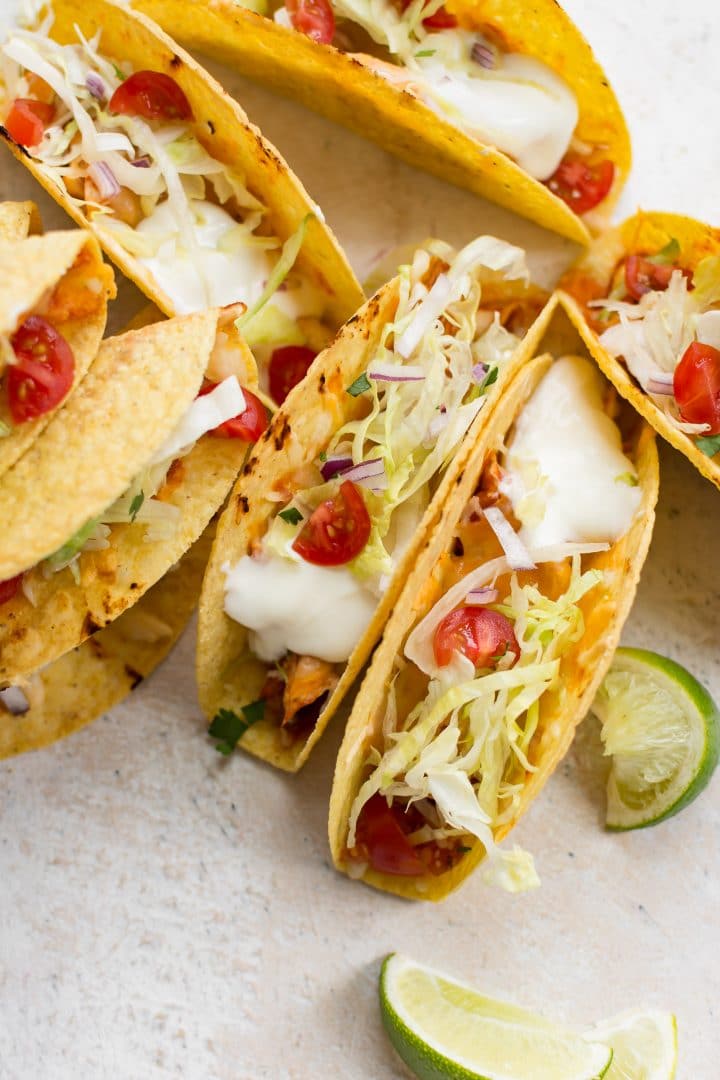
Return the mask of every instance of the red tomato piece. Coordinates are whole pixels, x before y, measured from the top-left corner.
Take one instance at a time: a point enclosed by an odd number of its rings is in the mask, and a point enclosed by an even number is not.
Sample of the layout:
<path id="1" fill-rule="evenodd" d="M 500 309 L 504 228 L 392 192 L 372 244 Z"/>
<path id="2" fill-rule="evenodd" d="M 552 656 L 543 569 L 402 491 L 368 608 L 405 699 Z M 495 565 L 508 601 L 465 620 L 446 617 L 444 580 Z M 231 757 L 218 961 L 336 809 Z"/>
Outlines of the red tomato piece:
<path id="1" fill-rule="evenodd" d="M 480 606 L 465 606 L 452 611 L 441 621 L 436 630 L 433 645 L 437 665 L 444 666 L 450 663 L 456 650 L 468 658 L 476 667 L 494 667 L 498 659 L 509 651 L 513 653 L 516 662 L 521 652 L 511 622 L 499 612 Z"/>
<path id="2" fill-rule="evenodd" d="M 8 133 L 15 142 L 25 147 L 32 147 L 39 144 L 46 128 L 53 120 L 55 113 L 54 105 L 31 99 L 15 99 L 4 125 Z"/>
<path id="3" fill-rule="evenodd" d="M 425 874 L 426 868 L 413 846 L 409 841 L 401 825 L 403 815 L 401 810 L 396 809 L 396 804 L 389 808 L 384 797 L 378 793 L 372 796 L 363 807 L 359 816 L 356 833 L 357 844 L 367 850 L 369 862 L 375 871 L 400 876 L 416 876 Z"/>
<path id="4" fill-rule="evenodd" d="M 303 379 L 316 355 L 315 351 L 305 346 L 288 345 L 273 350 L 269 365 L 269 381 L 270 395 L 275 402 L 280 404 L 284 401 L 291 389 Z"/>
<path id="5" fill-rule="evenodd" d="M 625 264 L 625 282 L 628 293 L 632 298 L 639 301 L 645 294 L 651 291 L 664 291 L 668 287 L 673 271 L 679 268 L 672 264 L 656 264 L 649 259 L 639 255 L 629 255 Z"/>
<path id="6" fill-rule="evenodd" d="M 616 167 L 611 160 L 603 160 L 595 164 L 588 164 L 581 158 L 568 156 L 561 162 L 553 176 L 545 182 L 551 191 L 561 199 L 577 214 L 585 213 L 597 206 L 607 196 L 612 186 Z"/>
<path id="7" fill-rule="evenodd" d="M 286 5 L 293 27 L 310 38 L 317 43 L 328 44 L 332 42 L 335 32 L 335 20 L 334 13 L 328 0 L 287 0 Z"/>
<path id="8" fill-rule="evenodd" d="M 686 422 L 710 425 L 708 435 L 720 435 L 720 350 L 710 345 L 694 341 L 686 350 L 674 373 L 674 395 L 677 402 L 681 417 Z"/>
<path id="9" fill-rule="evenodd" d="M 305 524 L 293 543 L 293 548 L 304 560 L 317 565 L 335 566 L 347 563 L 361 552 L 368 541 L 371 529 L 370 517 L 361 492 L 352 481 L 346 480 L 341 485 L 335 496 L 319 504 Z"/>
<path id="10" fill-rule="evenodd" d="M 73 384 L 75 365 L 72 349 L 63 336 L 46 320 L 39 316 L 30 316 L 21 325 L 12 337 L 11 342 L 17 360 L 6 369 L 6 379 L 9 409 L 14 423 L 19 424 L 29 421 L 53 409 L 65 398 Z"/>
<path id="11" fill-rule="evenodd" d="M 178 120 L 191 120 L 193 116 L 192 109 L 184 92 L 171 76 L 151 70 L 141 70 L 130 75 L 114 92 L 109 103 L 109 111 L 125 115 L 140 116 L 149 119 Z"/>
<path id="12" fill-rule="evenodd" d="M 12 599 L 18 592 L 21 586 L 23 573 L 12 578 L 0 582 L 0 605 Z"/>
<path id="13" fill-rule="evenodd" d="M 423 26 L 429 30 L 438 30 L 454 28 L 458 25 L 456 17 L 450 13 L 442 6 L 433 14 L 423 20 Z"/>
<path id="14" fill-rule="evenodd" d="M 235 438 L 250 442 L 256 442 L 266 429 L 269 423 L 268 412 L 262 401 L 248 389 L 242 388 L 243 395 L 245 399 L 246 408 L 240 415 L 224 422 L 212 430 L 211 434 L 216 437 Z M 204 396 L 213 390 L 217 384 L 206 382 L 201 389 L 198 396 Z"/>

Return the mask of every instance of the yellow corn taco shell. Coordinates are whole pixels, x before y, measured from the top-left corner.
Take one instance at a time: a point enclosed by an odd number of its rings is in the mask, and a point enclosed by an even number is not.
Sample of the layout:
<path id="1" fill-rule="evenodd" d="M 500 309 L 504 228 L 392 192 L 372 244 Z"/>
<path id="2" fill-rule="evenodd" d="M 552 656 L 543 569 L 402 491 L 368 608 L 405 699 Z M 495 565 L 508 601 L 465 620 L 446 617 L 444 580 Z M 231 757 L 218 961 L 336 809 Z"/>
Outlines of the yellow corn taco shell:
<path id="1" fill-rule="evenodd" d="M 408 898 L 438 901 L 459 886 L 485 856 L 483 845 L 470 836 L 466 842 L 469 848 L 450 870 L 417 878 L 382 874 L 369 867 L 362 873 L 347 863 L 346 848 L 350 811 L 365 776 L 369 749 L 381 743 L 388 686 L 395 660 L 411 631 L 437 600 L 441 558 L 451 542 L 454 528 L 475 490 L 489 452 L 502 445 L 512 423 L 553 361 L 550 355 L 540 356 L 527 363 L 505 390 L 474 447 L 460 483 L 447 505 L 429 544 L 406 583 L 354 703 L 337 761 L 329 811 L 329 839 L 335 867 L 377 888 Z M 658 490 L 658 463 L 653 431 L 627 407 L 619 422 L 630 443 L 629 455 L 636 467 L 643 500 L 628 532 L 606 552 L 583 556 L 583 569 L 597 568 L 605 573 L 605 582 L 591 591 L 580 603 L 585 621 L 583 634 L 562 656 L 558 688 L 541 697 L 539 722 L 527 756 L 538 771 L 527 775 L 513 821 L 497 830 L 494 838 L 501 840 L 523 814 L 569 748 L 576 728 L 588 711 L 597 688 L 610 663 L 634 597 L 641 569 L 650 543 Z M 544 345 L 551 346 L 555 355 L 580 347 L 560 307 Z"/>
<path id="2" fill-rule="evenodd" d="M 223 502 L 247 454 L 247 443 L 206 435 L 199 439 L 190 452 L 174 461 L 158 498 L 180 511 L 168 537 L 148 541 L 143 523 L 112 524 L 105 548 L 81 552 L 74 573 L 69 566 L 49 574 L 36 558 L 23 576 L 23 588 L 0 608 L 0 682 L 14 682 L 62 655 L 133 606 L 195 542 Z M 92 483 L 95 510 L 88 512 L 89 503 L 76 495 L 84 510 L 72 509 L 78 524 L 64 532 L 62 543 L 87 521 L 98 515 L 125 491 L 193 400 L 214 344 L 218 312 L 161 322 L 108 341 L 103 347 L 113 359 L 119 352 L 130 359 L 125 371 L 112 364 L 112 377 L 103 385 L 84 387 L 76 397 L 78 404 L 58 429 L 49 428 L 35 447 L 43 465 L 34 474 L 45 479 L 38 487 L 44 492 L 58 446 L 66 446 L 64 469 L 84 486 L 83 496 L 88 495 Z M 50 513 L 42 530 L 37 509 L 24 520 L 26 549 L 48 553 L 48 533 L 55 521 Z M 179 381 L 171 391 L 165 376 L 157 383 L 143 381 L 149 369 L 171 375 Z M 113 417 L 116 437 L 112 443 L 92 442 L 95 431 L 108 435 L 109 417 Z M 77 445 L 68 448 L 68 427 L 76 426 L 83 433 Z M 256 386 L 256 370 L 251 357 L 244 382 L 245 386 Z M 130 416 L 118 412 L 116 407 L 139 401 Z M 87 381 L 94 377 L 105 355 L 103 351 Z M 76 415 L 81 403 L 87 421 L 83 424 Z M 49 498 L 50 510 L 58 510 L 58 500 Z M 22 486 L 12 472 L 14 490 Z M 112 469 L 102 465 L 111 456 Z M 0 504 L 8 492 L 0 489 Z"/>
<path id="3" fill-rule="evenodd" d="M 654 402 L 641 388 L 622 362 L 608 353 L 595 332 L 597 311 L 587 307 L 589 301 L 607 297 L 617 265 L 630 254 L 652 255 L 658 252 L 674 239 L 679 243 L 680 252 L 677 262 L 682 269 L 692 271 L 702 259 L 708 256 L 720 256 L 720 231 L 688 217 L 667 213 L 640 212 L 595 241 L 584 257 L 563 277 L 559 287 L 566 293 L 566 304 L 571 317 L 586 345 L 616 389 L 668 442 L 687 457 L 703 476 L 720 488 L 720 454 L 709 458 L 696 445 L 692 438 L 675 428 Z"/>
<path id="4" fill-rule="evenodd" d="M 177 564 L 128 611 L 109 626 L 40 671 L 30 676 L 24 684 L 24 692 L 29 709 L 17 716 L 0 704 L 0 759 L 44 747 L 79 730 L 119 703 L 165 659 L 184 629 L 196 604 L 212 539 L 211 526 Z"/>
<path id="5" fill-rule="evenodd" d="M 24 202 L 6 202 L 0 203 L 0 242 L 10 242 L 23 239 L 30 235 L 42 232 L 42 227 L 38 207 L 30 201 Z"/>
<path id="6" fill-rule="evenodd" d="M 246 630 L 224 612 L 224 563 L 232 564 L 252 550 L 253 543 L 262 537 L 279 507 L 272 491 L 282 489 L 283 479 L 316 460 L 335 431 L 365 410 L 360 399 L 349 395 L 346 389 L 365 371 L 387 323 L 392 321 L 399 302 L 399 278 L 382 287 L 342 329 L 332 344 L 317 357 L 306 379 L 292 391 L 254 450 L 234 488 L 220 520 L 203 587 L 199 610 L 197 669 L 200 703 L 210 721 L 222 708 L 235 710 L 259 697 L 270 666 L 248 654 Z M 268 717 L 252 725 L 239 743 L 240 747 L 282 769 L 294 772 L 302 766 L 366 661 L 392 609 L 403 581 L 413 564 L 429 530 L 462 473 L 470 446 L 469 435 L 437 483 L 433 498 L 364 635 L 356 647 L 308 737 L 291 738 Z M 490 403 L 534 349 L 552 315 L 553 304 L 547 304 L 488 393 L 488 403 L 478 415 L 471 430 L 477 434 L 485 422 Z M 507 300 L 513 303 L 518 299 L 517 283 L 508 283 Z M 499 293 L 492 303 L 502 307 Z"/>
<path id="7" fill-rule="evenodd" d="M 75 361 L 73 384 L 68 394 L 56 408 L 34 419 L 18 424 L 13 423 L 5 388 L 0 382 L 0 420 L 9 433 L 0 438 L 0 477 L 28 450 L 57 413 L 69 400 L 88 370 L 97 353 L 105 329 L 108 300 L 116 294 L 111 268 L 104 263 L 97 241 L 85 232 L 77 230 L 50 233 L 44 236 L 26 236 L 36 223 L 32 203 L 24 204 L 5 204 L 0 221 L 0 336 L 7 341 L 26 318 L 34 314 L 44 315 L 69 344 Z M 3 358 L 0 354 L 0 381 L 3 375 Z"/>
<path id="8" fill-rule="evenodd" d="M 130 63 L 135 71 L 150 70 L 170 75 L 183 90 L 193 111 L 192 131 L 206 151 L 244 177 L 249 190 L 267 209 L 266 218 L 274 234 L 283 242 L 293 235 L 310 213 L 297 265 L 327 296 L 326 320 L 335 327 L 350 315 L 363 300 L 363 294 L 337 242 L 307 192 L 274 147 L 262 135 L 233 98 L 149 18 L 111 0 L 54 0 L 47 6 L 55 18 L 49 35 L 61 44 L 78 43 L 77 29 L 88 39 L 101 31 L 100 54 L 112 60 Z M 147 267 L 127 252 L 103 225 L 103 215 L 88 219 L 80 202 L 69 197 L 59 177 L 34 159 L 29 151 L 15 143 L 3 127 L 0 133 L 14 154 L 77 223 L 93 231 L 108 256 L 168 317 L 180 313 L 170 297 L 158 286 Z"/>
<path id="9" fill-rule="evenodd" d="M 378 74 L 360 57 L 345 53 L 278 24 L 229 0 L 135 0 L 134 7 L 147 13 L 182 42 L 283 93 L 371 140 L 411 164 L 493 201 L 579 243 L 589 243 L 588 226 L 542 183 L 532 178 L 507 155 L 470 137 L 404 89 Z M 556 0 L 539 0 L 529 5 L 506 0 L 449 0 L 447 6 L 464 28 L 477 29 L 507 50 L 538 58 L 564 79 L 576 96 L 580 117 L 575 133 L 577 141 L 599 148 L 615 165 L 614 187 L 598 209 L 605 217 L 619 195 L 631 167 L 630 138 L 618 102 L 592 50 Z"/>

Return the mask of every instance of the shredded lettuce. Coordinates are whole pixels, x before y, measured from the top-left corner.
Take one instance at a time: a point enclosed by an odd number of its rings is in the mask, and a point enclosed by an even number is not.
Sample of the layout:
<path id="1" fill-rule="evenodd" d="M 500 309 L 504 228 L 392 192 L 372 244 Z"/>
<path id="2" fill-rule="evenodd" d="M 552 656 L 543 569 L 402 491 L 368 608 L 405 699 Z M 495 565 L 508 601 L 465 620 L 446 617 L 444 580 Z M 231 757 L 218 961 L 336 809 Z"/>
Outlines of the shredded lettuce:
<path id="1" fill-rule="evenodd" d="M 277 291 L 294 265 L 302 247 L 309 221 L 315 217 L 310 213 L 305 216 L 295 232 L 284 243 L 278 260 L 259 299 L 238 318 L 235 323 L 237 330 L 241 331 L 250 324 L 268 301 Z"/>

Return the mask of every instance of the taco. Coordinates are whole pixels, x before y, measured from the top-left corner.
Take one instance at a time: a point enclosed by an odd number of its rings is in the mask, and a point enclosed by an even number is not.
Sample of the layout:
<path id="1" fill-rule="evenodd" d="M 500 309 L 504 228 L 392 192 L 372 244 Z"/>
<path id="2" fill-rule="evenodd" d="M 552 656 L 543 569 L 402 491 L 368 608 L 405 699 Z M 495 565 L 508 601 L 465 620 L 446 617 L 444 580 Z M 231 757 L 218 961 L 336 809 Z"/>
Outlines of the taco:
<path id="1" fill-rule="evenodd" d="M 282 92 L 376 142 L 409 163 L 474 192 L 582 244 L 589 243 L 589 229 L 605 221 L 627 178 L 631 159 L 629 135 L 615 95 L 586 41 L 555 0 L 537 0 L 531 5 L 502 0 L 358 0 L 288 0 L 287 4 L 257 0 L 244 7 L 230 0 L 135 0 L 134 6 L 150 15 L 181 41 Z"/>
<path id="2" fill-rule="evenodd" d="M 31 204 L 2 204 L 0 211 L 0 477 L 28 450 L 59 408 L 79 384 L 96 355 L 105 328 L 108 300 L 116 294 L 112 270 L 104 263 L 96 239 L 81 231 L 54 232 L 43 236 L 24 236 L 33 224 Z"/>
<path id="3" fill-rule="evenodd" d="M 243 462 L 248 446 L 267 425 L 266 409 L 248 388 L 256 383 L 255 362 L 233 326 L 234 307 L 225 312 L 211 311 L 157 323 L 106 341 L 82 386 L 25 455 L 6 475 L 0 489 L 0 510 L 11 525 L 0 545 L 0 683 L 15 683 L 67 652 L 132 606 L 183 554 L 200 535 L 223 502 Z"/>
<path id="4" fill-rule="evenodd" d="M 216 733 L 250 704 L 255 722 L 242 738 L 241 747 L 283 769 L 296 770 L 303 763 L 370 653 L 427 531 L 461 475 L 471 438 L 482 426 L 487 408 L 537 339 L 550 313 L 537 314 L 545 298 L 542 292 L 524 284 L 524 252 L 492 237 L 480 237 L 458 253 L 439 241 L 422 250 L 343 327 L 333 344 L 319 356 L 308 378 L 290 394 L 246 464 L 220 521 L 200 601 L 197 668 L 201 704 Z"/>
<path id="5" fill-rule="evenodd" d="M 330 809 L 329 834 L 335 866 L 352 877 L 407 898 L 438 900 L 458 886 L 483 858 L 488 878 L 514 892 L 538 884 L 531 856 L 517 848 L 507 852 L 498 847 L 564 755 L 613 654 L 630 607 L 651 536 L 658 485 L 658 466 L 653 431 L 619 398 L 588 356 L 562 353 L 538 356 L 523 367 L 497 402 L 430 543 L 407 582 L 352 709 L 337 762 Z M 565 318 L 559 308 L 553 329 Z"/>
<path id="6" fill-rule="evenodd" d="M 30 29 L 13 28 L 0 48 L 0 132 L 14 153 L 67 212 L 94 233 L 109 256 L 168 317 L 242 301 L 246 306 L 243 329 L 264 366 L 277 348 L 292 349 L 277 358 L 269 376 L 279 389 L 303 372 L 334 331 L 363 302 L 362 292 L 322 215 L 284 161 L 223 89 L 149 19 L 109 0 L 51 0 L 45 18 Z"/>
<path id="7" fill-rule="evenodd" d="M 43 748 L 89 724 L 125 699 L 168 655 L 187 624 L 196 605 L 214 531 L 211 525 L 175 566 L 132 607 L 108 626 L 52 663 L 25 678 L 17 685 L 0 690 L 0 759 Z"/>
<path id="8" fill-rule="evenodd" d="M 42 232 L 41 220 L 37 206 L 30 201 L 20 202 L 11 202 L 0 202 L 0 241 L 5 243 L 23 239 L 30 235 L 38 234 Z"/>
<path id="9" fill-rule="evenodd" d="M 577 328 L 604 372 L 627 401 L 674 447 L 682 452 L 704 476 L 720 487 L 720 240 L 720 231 L 678 214 L 640 212 L 596 241 L 588 253 L 565 276 L 560 285 L 569 295 L 568 308 Z"/>

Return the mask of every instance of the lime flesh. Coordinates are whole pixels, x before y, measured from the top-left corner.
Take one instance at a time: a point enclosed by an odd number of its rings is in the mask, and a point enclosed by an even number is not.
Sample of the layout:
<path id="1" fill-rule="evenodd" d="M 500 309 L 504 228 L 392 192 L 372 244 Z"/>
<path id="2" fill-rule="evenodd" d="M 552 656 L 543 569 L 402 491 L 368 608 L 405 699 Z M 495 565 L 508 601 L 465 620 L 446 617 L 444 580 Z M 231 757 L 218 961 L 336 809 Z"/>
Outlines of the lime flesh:
<path id="1" fill-rule="evenodd" d="M 634 1011 L 603 1022 L 592 1028 L 587 1034 L 587 1038 L 605 1043 L 613 1048 L 613 1060 L 604 1080 L 673 1080 L 676 1074 L 677 1054 L 677 1028 L 675 1018 L 672 1014 L 656 1011 Z"/>
<path id="2" fill-rule="evenodd" d="M 393 953 L 383 964 L 380 981 L 380 995 L 382 1019 L 391 1042 L 402 1059 L 421 1080 L 595 1080 L 605 1075 L 612 1059 L 612 1050 L 606 1045 L 590 1041 L 517 1006 L 485 997 L 469 986 L 452 981 L 439 973 Z"/>
<path id="3" fill-rule="evenodd" d="M 654 825 L 676 814 L 696 798 L 707 785 L 717 764 L 720 745 L 720 715 L 713 699 L 701 684 L 684 668 L 670 659 L 646 650 L 619 647 L 592 708 L 603 724 L 602 735 L 606 755 L 612 756 L 612 767 L 608 781 L 606 826 L 614 830 L 627 830 Z"/>

